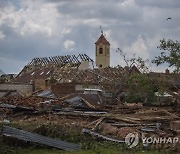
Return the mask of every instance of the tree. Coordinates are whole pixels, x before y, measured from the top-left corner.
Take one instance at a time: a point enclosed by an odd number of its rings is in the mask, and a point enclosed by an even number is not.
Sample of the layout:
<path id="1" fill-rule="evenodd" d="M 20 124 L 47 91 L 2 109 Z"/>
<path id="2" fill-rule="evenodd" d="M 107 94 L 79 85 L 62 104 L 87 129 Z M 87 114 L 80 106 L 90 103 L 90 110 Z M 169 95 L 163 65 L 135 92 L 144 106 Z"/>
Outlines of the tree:
<path id="1" fill-rule="evenodd" d="M 140 102 L 149 103 L 154 101 L 155 99 L 154 90 L 155 90 L 154 86 L 152 82 L 147 74 L 138 74 L 134 73 L 136 74 L 131 74 L 128 79 L 128 84 L 127 82 L 128 88 L 128 94 L 126 98 L 125 97 L 125 101 L 129 102 L 133 102 L 135 103 Z"/>
<path id="2" fill-rule="evenodd" d="M 131 58 L 127 57 L 126 53 L 124 52 L 119 48 L 117 48 L 116 52 L 120 54 L 121 57 L 122 55 L 124 62 L 125 62 L 127 67 L 130 69 L 134 66 L 136 66 L 138 70 L 142 73 L 147 73 L 151 71 L 150 68 L 149 60 L 148 59 L 144 60 L 140 57 L 136 57 L 136 56 L 134 53 L 133 56 Z"/>
<path id="3" fill-rule="evenodd" d="M 125 91 L 127 90 L 126 94 L 122 95 L 121 100 L 129 103 L 133 102 L 135 103 L 139 102 L 148 103 L 153 102 L 155 97 L 154 92 L 154 88 L 155 90 L 153 83 L 148 75 L 149 70 L 150 72 L 150 66 L 148 65 L 149 61 L 148 59 L 146 60 L 144 60 L 140 57 L 136 57 L 136 55 L 133 55 L 133 57 L 129 58 L 119 47 L 116 52 L 117 52 L 122 56 L 125 63 L 126 63 L 126 67 L 130 68 L 126 75 L 125 73 L 123 79 L 124 87 L 121 87 L 121 91 Z M 136 66 L 136 68 L 141 72 L 131 72 L 131 69 L 134 67 L 132 66 Z"/>
<path id="4" fill-rule="evenodd" d="M 179 73 L 180 73 L 180 43 L 177 41 L 170 40 L 170 39 L 166 41 L 165 39 L 161 40 L 160 41 L 160 46 L 156 47 L 160 49 L 160 50 L 164 50 L 160 53 L 160 55 L 156 57 L 155 58 L 152 62 L 156 64 L 157 66 L 164 63 L 168 63 L 169 65 L 169 67 L 175 67 L 174 72 Z"/>

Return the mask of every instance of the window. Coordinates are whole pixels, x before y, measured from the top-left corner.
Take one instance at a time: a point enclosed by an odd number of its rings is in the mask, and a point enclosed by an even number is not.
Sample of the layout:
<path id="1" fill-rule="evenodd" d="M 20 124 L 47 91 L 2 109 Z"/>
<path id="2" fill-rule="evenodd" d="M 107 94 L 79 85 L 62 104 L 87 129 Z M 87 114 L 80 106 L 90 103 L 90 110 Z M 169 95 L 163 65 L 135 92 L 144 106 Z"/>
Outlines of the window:
<path id="1" fill-rule="evenodd" d="M 47 75 L 51 72 L 49 71 L 45 74 Z"/>
<path id="2" fill-rule="evenodd" d="M 100 63 L 99 68 L 102 68 L 102 64 L 101 65 Z"/>
<path id="3" fill-rule="evenodd" d="M 101 46 L 99 49 L 99 54 L 103 54 L 103 48 Z"/>
<path id="4" fill-rule="evenodd" d="M 40 74 L 40 75 L 44 74 L 44 72 L 43 70 Z"/>

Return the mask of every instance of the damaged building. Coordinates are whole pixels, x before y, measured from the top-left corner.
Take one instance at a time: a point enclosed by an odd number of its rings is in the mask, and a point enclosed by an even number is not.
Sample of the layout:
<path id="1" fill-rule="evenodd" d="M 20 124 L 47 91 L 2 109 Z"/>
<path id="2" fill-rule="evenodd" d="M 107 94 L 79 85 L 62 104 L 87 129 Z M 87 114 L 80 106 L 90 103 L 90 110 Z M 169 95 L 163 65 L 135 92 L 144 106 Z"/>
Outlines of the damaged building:
<path id="1" fill-rule="evenodd" d="M 33 85 L 33 91 L 43 90 L 50 89 L 60 97 L 67 94 L 78 92 L 82 92 L 86 89 L 98 89 L 106 91 L 108 93 L 112 93 L 116 88 L 118 91 L 119 84 L 122 78 L 127 70 L 121 67 L 116 67 L 112 68 L 110 67 L 99 69 L 94 67 L 94 62 L 91 58 L 84 54 L 79 54 L 78 56 L 72 55 L 64 56 L 60 56 L 45 58 L 35 58 L 28 64 L 27 64 L 17 76 L 13 82 L 18 83 L 30 84 Z"/>
<path id="2" fill-rule="evenodd" d="M 127 80 L 128 76 L 132 73 L 143 74 L 141 73 L 146 73 L 151 80 L 152 83 L 156 86 L 156 83 L 164 80 L 169 81 L 169 87 L 170 91 L 178 93 L 179 89 L 179 75 L 170 73 L 167 69 L 165 73 L 149 72 L 142 70 L 139 66 L 135 64 L 130 67 L 126 66 L 124 67 L 118 66 L 114 67 L 110 67 L 110 44 L 102 33 L 101 35 L 95 43 L 95 49 L 96 63 L 89 56 L 85 54 L 73 55 L 66 55 L 47 57 L 35 58 L 30 61 L 12 81 L 11 83 L 4 84 L 0 84 L 0 90 L 3 92 L 4 89 L 7 93 L 9 90 L 16 91 L 22 95 L 30 95 L 34 92 L 45 90 L 51 90 L 58 97 L 62 97 L 71 94 L 80 93 L 84 93 L 85 89 L 95 90 L 94 92 L 98 90 L 102 91 L 100 95 L 103 97 L 103 101 L 107 103 L 112 103 L 116 104 L 120 100 L 119 97 L 122 93 L 128 91 Z M 2 95 L 6 94 L 4 92 Z"/>
<path id="3" fill-rule="evenodd" d="M 102 34 L 95 44 L 96 63 L 87 54 L 71 55 L 65 55 L 49 57 L 37 58 L 32 59 L 11 82 L 0 84 L 0 120 L 3 122 L 2 133 L 3 137 L 7 138 L 9 137 L 24 141 L 28 143 L 31 142 L 38 144 L 66 150 L 79 150 L 81 147 L 77 144 L 57 139 L 58 135 L 64 139 L 59 132 L 66 135 L 68 126 L 72 131 L 76 127 L 81 130 L 78 136 L 88 134 L 95 139 L 100 138 L 107 141 L 125 144 L 125 136 L 136 131 L 139 135 L 143 133 L 150 135 L 163 136 L 163 137 L 180 135 L 180 128 L 179 107 L 167 106 L 163 108 L 154 106 L 146 106 L 141 102 L 126 103 L 126 101 L 122 101 L 120 97 L 128 93 L 128 86 L 134 86 L 135 91 L 141 91 L 136 86 L 138 83 L 137 77 L 131 85 L 127 85 L 130 75 L 146 75 L 154 87 L 153 93 L 158 97 L 158 103 L 161 101 L 167 105 L 174 98 L 179 101 L 179 97 L 180 81 L 179 74 L 168 73 L 167 69 L 165 73 L 145 72 L 137 65 L 121 67 L 122 66 L 110 67 L 110 44 Z M 21 125 L 28 124 L 32 126 L 33 130 L 27 130 L 6 126 L 4 126 L 4 123 L 10 123 L 17 120 Z M 168 87 L 168 91 L 163 94 L 156 92 L 159 83 L 163 82 Z M 47 137 L 46 134 L 41 134 L 41 132 L 50 132 L 51 128 L 55 134 L 54 137 Z M 168 148 L 176 149 L 178 145 L 172 146 L 168 144 Z M 65 132 L 62 131 L 65 125 Z M 84 142 L 80 140 L 81 145 Z"/>

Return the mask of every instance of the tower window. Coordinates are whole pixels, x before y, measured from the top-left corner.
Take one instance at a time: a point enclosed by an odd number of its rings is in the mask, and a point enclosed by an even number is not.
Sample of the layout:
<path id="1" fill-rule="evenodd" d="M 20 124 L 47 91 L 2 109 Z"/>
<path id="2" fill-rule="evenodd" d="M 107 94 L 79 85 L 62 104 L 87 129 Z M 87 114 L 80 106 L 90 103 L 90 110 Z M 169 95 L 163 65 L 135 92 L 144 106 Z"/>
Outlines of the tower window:
<path id="1" fill-rule="evenodd" d="M 101 46 L 99 49 L 99 54 L 103 54 L 103 48 Z"/>
<path id="2" fill-rule="evenodd" d="M 100 63 L 99 68 L 102 68 L 102 64 L 101 65 Z"/>

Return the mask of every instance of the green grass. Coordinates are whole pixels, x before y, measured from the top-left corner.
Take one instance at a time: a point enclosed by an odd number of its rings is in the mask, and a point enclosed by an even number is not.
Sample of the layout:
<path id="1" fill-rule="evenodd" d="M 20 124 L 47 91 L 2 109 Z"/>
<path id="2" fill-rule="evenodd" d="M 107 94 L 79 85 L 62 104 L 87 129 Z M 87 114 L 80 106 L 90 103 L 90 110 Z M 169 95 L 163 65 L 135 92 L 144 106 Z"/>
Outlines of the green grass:
<path id="1" fill-rule="evenodd" d="M 111 148 L 97 147 L 97 149 L 90 150 L 86 150 L 72 151 L 71 152 L 55 149 L 40 149 L 42 148 L 38 149 L 31 149 L 33 148 L 25 149 L 11 149 L 4 151 L 4 154 L 6 153 L 7 154 L 18 154 L 16 153 L 21 154 L 171 154 L 169 153 L 164 151 L 158 152 L 160 151 L 152 151 L 142 150 L 136 151 L 124 150 L 120 150 L 115 148 L 109 147 Z"/>
<path id="2" fill-rule="evenodd" d="M 137 148 L 131 149 L 127 148 L 124 144 L 121 144 L 103 141 L 93 141 L 94 139 L 91 140 L 94 142 L 92 142 L 90 141 L 86 143 L 81 143 L 82 147 L 82 149 L 78 151 L 71 151 L 71 152 L 48 147 L 44 146 L 40 146 L 36 144 L 31 144 L 26 146 L 26 147 L 18 145 L 19 146 L 14 146 L 10 144 L 5 144 L 2 142 L 1 141 L 0 153 L 12 154 L 169 154 L 173 152 L 158 151 L 145 149 L 144 149 L 140 147 L 135 147 Z"/>
<path id="3" fill-rule="evenodd" d="M 53 148 L 52 148 L 45 146 L 40 146 L 40 145 L 22 141 L 5 137 L 0 136 L 0 154 L 169 154 L 173 152 L 157 151 L 156 151 L 152 149 L 144 149 L 144 148 L 140 146 L 132 149 L 127 148 L 125 144 L 121 144 L 109 142 L 95 138 L 91 137 L 90 135 L 82 134 L 80 128 L 60 125 L 50 125 L 52 124 L 45 125 L 43 124 L 38 126 L 33 126 L 32 124 L 20 125 L 18 123 L 14 124 L 10 124 L 12 126 L 26 130 L 43 135 L 67 141 L 81 145 L 81 150 L 68 152 L 69 151 L 60 150 Z"/>
<path id="4" fill-rule="evenodd" d="M 21 154 L 169 154 L 169 153 L 164 151 L 160 152 L 156 151 L 145 151 L 145 150 L 133 152 L 134 151 L 127 151 L 129 150 L 125 151 L 121 150 L 121 151 L 114 148 L 108 148 L 98 147 L 98 149 L 90 150 L 84 150 L 68 152 L 66 151 L 54 149 L 22 149 L 16 150 L 12 151 L 14 150 L 9 151 L 9 153 L 10 154 L 16 153 Z M 8 152 L 6 152 L 7 154 L 8 154 Z"/>

